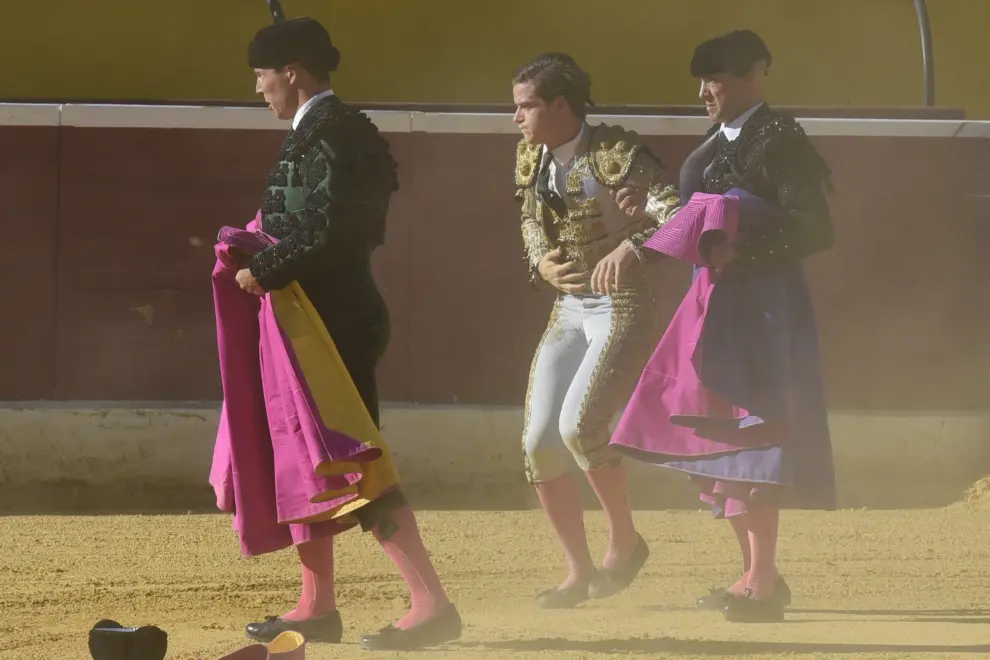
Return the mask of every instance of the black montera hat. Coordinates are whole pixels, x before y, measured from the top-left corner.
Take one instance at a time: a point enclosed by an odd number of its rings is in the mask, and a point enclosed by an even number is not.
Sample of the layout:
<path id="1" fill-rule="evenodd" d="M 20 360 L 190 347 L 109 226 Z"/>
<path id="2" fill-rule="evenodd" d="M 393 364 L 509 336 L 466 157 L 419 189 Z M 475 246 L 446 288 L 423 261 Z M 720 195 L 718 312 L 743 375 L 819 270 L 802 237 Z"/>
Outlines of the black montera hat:
<path id="1" fill-rule="evenodd" d="M 258 31 L 248 48 L 248 64 L 253 68 L 281 68 L 292 63 L 298 63 L 311 72 L 331 72 L 336 70 L 340 60 L 340 52 L 333 46 L 328 32 L 317 20 L 307 17 L 298 17 L 279 21 Z"/>
<path id="2" fill-rule="evenodd" d="M 727 73 L 737 76 L 746 75 L 758 61 L 766 61 L 768 67 L 772 61 L 772 56 L 763 40 L 755 33 L 749 30 L 737 30 L 704 42 L 696 47 L 690 66 L 691 75 L 697 78 L 709 76 L 720 73 Z"/>

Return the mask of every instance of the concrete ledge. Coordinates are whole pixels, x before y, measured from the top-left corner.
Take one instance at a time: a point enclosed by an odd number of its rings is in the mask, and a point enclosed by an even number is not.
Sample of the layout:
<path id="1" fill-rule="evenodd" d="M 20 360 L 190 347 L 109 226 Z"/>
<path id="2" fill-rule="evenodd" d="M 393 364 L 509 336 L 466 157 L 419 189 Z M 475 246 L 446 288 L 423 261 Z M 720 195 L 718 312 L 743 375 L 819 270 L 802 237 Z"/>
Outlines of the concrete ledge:
<path id="1" fill-rule="evenodd" d="M 69 508 L 94 501 L 93 493 L 105 493 L 106 506 L 138 507 L 144 497 L 153 508 L 187 508 L 192 505 L 209 505 L 208 477 L 219 408 L 195 405 L 168 407 L 150 404 L 76 404 L 32 404 L 0 408 L 0 509 L 19 508 L 28 500 L 41 507 L 44 500 Z M 990 414 L 870 414 L 835 412 L 831 421 L 841 507 L 893 508 L 940 506 L 958 500 L 975 480 L 990 473 Z M 519 408 L 391 405 L 383 407 L 383 431 L 395 454 L 407 490 L 420 506 L 451 509 L 470 508 L 511 509 L 533 505 L 532 493 L 523 480 L 519 440 L 523 414 Z M 679 475 L 630 462 L 633 497 L 637 509 L 697 507 L 696 494 Z"/>
<path id="2" fill-rule="evenodd" d="M 287 130 L 288 122 L 275 119 L 267 108 L 252 106 L 167 105 L 113 103 L 62 103 L 56 104 L 0 103 L 0 126 L 42 125 L 87 128 L 135 128 L 229 130 Z M 961 119 L 905 119 L 858 117 L 802 117 L 797 117 L 809 135 L 837 137 L 900 137 L 969 138 L 990 136 L 990 121 L 972 121 Z M 368 116 L 386 133 L 416 132 L 466 134 L 503 134 L 518 135 L 518 128 L 513 124 L 511 106 L 503 106 L 506 110 L 487 112 L 465 112 L 390 110 L 367 110 Z M 622 125 L 643 135 L 701 135 L 711 124 L 705 116 L 666 115 L 595 114 L 590 116 L 590 121 Z"/>

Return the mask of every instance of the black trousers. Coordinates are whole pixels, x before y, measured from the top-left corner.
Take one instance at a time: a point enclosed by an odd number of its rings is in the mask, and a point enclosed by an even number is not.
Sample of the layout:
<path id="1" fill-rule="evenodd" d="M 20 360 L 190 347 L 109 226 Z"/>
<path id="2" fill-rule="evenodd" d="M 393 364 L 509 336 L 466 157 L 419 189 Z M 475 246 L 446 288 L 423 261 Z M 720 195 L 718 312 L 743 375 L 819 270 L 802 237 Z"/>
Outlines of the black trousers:
<path id="1" fill-rule="evenodd" d="M 384 354 L 390 338 L 390 320 L 385 302 L 373 280 L 358 280 L 356 284 L 352 279 L 344 289 L 301 280 L 300 283 L 327 329 L 364 404 L 376 426 L 380 428 L 380 411 L 376 372 L 377 366 Z M 400 488 L 396 488 L 353 513 L 364 532 L 377 528 L 381 539 L 386 541 L 398 528 L 390 513 L 409 504 Z"/>

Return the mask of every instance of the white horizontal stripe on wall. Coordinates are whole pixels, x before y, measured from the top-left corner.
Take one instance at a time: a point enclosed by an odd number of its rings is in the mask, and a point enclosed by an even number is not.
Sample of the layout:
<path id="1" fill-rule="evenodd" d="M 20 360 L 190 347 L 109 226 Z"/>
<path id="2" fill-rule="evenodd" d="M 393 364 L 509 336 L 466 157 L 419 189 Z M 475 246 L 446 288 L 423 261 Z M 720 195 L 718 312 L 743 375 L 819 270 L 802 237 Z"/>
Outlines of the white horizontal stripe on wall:
<path id="1" fill-rule="evenodd" d="M 92 104 L 0 104 L 0 126 L 63 126 L 89 128 L 130 128 L 232 130 L 288 130 L 289 122 L 275 119 L 267 109 L 246 107 L 173 106 Z M 837 137 L 990 137 L 990 121 L 898 119 L 812 118 L 798 119 L 809 135 Z M 437 113 L 397 111 L 368 111 L 369 117 L 386 133 L 422 132 L 426 133 L 519 135 L 509 113 Z M 590 115 L 590 122 L 617 124 L 649 136 L 678 135 L 700 135 L 711 125 L 705 117 L 627 115 Z"/>

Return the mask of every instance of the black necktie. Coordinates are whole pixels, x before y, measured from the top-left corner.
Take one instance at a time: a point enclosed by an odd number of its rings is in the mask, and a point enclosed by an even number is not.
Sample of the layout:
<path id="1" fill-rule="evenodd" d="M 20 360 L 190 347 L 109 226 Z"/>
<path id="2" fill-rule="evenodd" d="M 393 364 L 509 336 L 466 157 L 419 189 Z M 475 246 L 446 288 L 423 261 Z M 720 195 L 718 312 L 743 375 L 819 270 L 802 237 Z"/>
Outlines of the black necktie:
<path id="1" fill-rule="evenodd" d="M 552 157 L 546 159 L 545 163 L 541 170 L 537 184 L 537 191 L 545 203 L 559 216 L 563 218 L 567 216 L 567 209 L 566 204 L 562 198 L 550 187 L 550 164 Z"/>

